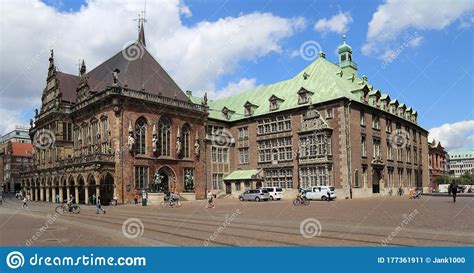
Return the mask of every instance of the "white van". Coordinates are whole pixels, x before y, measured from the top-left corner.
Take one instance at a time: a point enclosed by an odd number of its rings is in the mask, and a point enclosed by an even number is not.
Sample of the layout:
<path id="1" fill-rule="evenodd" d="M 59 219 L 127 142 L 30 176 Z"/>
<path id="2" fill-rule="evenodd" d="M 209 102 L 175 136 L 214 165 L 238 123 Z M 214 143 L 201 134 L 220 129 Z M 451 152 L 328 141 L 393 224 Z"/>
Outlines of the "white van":
<path id="1" fill-rule="evenodd" d="M 336 192 L 335 187 L 331 186 L 315 186 L 308 189 L 307 188 L 306 195 L 305 193 L 307 199 L 314 200 L 328 200 L 328 192 L 329 190 L 331 200 L 336 198 Z"/>
<path id="2" fill-rule="evenodd" d="M 274 187 L 262 187 L 263 190 L 267 190 L 269 192 L 270 196 L 270 200 L 278 200 L 282 199 L 283 195 L 283 191 L 282 188 Z"/>

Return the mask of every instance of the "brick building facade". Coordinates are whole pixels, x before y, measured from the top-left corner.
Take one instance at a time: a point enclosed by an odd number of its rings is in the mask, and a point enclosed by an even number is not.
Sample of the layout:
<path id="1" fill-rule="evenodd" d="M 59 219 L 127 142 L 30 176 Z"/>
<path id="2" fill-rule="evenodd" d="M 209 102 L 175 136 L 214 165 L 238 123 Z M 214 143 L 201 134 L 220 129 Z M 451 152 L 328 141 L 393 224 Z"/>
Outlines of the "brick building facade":
<path id="1" fill-rule="evenodd" d="M 32 196 L 33 200 L 52 201 L 58 196 L 61 202 L 72 195 L 78 203 L 90 203 L 93 196 L 101 196 L 104 204 L 116 199 L 120 203 L 130 203 L 135 193 L 147 189 L 150 202 L 157 202 L 167 191 L 178 190 L 185 199 L 203 198 L 205 194 L 204 171 L 204 162 L 201 157 L 207 112 L 207 105 L 192 103 L 166 72 L 147 51 L 143 27 L 141 27 L 138 40 L 88 73 L 83 60 L 78 77 L 57 71 L 52 50 L 51 54 L 46 87 L 43 92 L 42 106 L 31 123 L 30 133 L 35 147 L 33 168 L 24 169 L 22 187 Z"/>
<path id="2" fill-rule="evenodd" d="M 47 81 L 41 110 L 37 113 L 30 132 L 35 141 L 35 167 L 23 173 L 23 186 L 37 200 L 51 201 L 53 196 L 59 195 L 61 200 L 72 194 L 78 202 L 87 202 L 92 194 L 100 195 L 107 201 L 115 197 L 121 203 L 128 203 L 136 190 L 147 189 L 152 200 L 159 200 L 165 191 L 177 189 L 185 199 L 204 198 L 206 190 L 211 190 L 220 195 L 237 195 L 246 189 L 271 186 L 284 188 L 286 198 L 291 198 L 299 187 L 330 185 L 336 187 L 339 199 L 392 193 L 397 188 L 428 188 L 429 181 L 427 132 L 417 124 L 417 112 L 373 87 L 366 76 L 359 77 L 356 64 L 352 61 L 352 48 L 344 42 L 338 49 L 339 60 L 336 64 L 330 63 L 322 51 L 316 60 L 291 79 L 265 86 L 217 100 L 194 96 L 190 91 L 184 93 L 146 50 L 143 27 L 137 41 L 88 73 L 83 62 L 78 77 L 57 71 L 51 54 Z M 139 55 L 127 55 L 135 51 Z"/>

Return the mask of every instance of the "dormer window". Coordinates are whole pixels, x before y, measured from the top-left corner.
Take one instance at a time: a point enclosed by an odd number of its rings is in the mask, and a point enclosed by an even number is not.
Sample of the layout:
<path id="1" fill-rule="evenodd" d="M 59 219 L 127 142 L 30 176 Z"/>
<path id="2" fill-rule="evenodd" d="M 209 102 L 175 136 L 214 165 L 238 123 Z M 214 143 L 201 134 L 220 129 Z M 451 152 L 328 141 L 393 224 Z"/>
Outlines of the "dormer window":
<path id="1" fill-rule="evenodd" d="M 254 114 L 254 110 L 258 107 L 257 105 L 250 103 L 252 102 L 247 101 L 244 105 L 244 115 L 247 116 L 252 116 Z"/>
<path id="2" fill-rule="evenodd" d="M 226 107 L 225 106 L 222 110 L 222 113 L 225 119 L 230 120 L 232 116 L 233 112 L 234 113 L 236 112 L 229 109 Z"/>
<path id="3" fill-rule="evenodd" d="M 298 96 L 298 104 L 304 104 L 310 102 L 310 98 L 313 93 L 314 92 L 309 91 L 304 88 L 302 88 L 297 92 Z"/>
<path id="4" fill-rule="evenodd" d="M 270 105 L 269 108 L 270 111 L 274 111 L 279 109 L 281 102 L 285 101 L 284 100 L 277 97 L 278 96 L 272 95 L 269 100 Z"/>

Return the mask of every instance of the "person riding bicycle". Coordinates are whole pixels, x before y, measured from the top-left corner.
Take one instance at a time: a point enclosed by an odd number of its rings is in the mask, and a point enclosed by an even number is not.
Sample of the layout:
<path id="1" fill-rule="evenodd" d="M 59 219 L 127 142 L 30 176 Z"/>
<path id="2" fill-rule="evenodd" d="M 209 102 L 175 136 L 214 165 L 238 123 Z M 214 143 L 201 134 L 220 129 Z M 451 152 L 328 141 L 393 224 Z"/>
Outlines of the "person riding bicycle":
<path id="1" fill-rule="evenodd" d="M 74 202 L 74 198 L 72 194 L 71 194 L 69 199 L 67 203 L 67 207 L 70 213 L 71 211 L 72 213 L 72 206 Z"/>
<path id="2" fill-rule="evenodd" d="M 306 191 L 302 188 L 301 187 L 298 191 L 297 199 L 298 198 L 299 200 L 303 200 L 307 197 L 305 195 Z"/>

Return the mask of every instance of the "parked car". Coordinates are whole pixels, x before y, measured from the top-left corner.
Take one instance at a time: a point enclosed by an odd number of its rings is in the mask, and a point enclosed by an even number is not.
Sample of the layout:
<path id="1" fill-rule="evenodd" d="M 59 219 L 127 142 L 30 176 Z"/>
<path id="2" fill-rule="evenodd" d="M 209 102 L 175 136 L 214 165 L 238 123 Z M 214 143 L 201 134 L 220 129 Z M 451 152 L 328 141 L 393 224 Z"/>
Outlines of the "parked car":
<path id="1" fill-rule="evenodd" d="M 336 198 L 337 197 L 335 187 L 329 186 L 315 186 L 308 189 L 305 194 L 306 198 L 312 200 L 328 200 L 328 190 L 330 193 L 330 198 L 331 200 Z"/>
<path id="2" fill-rule="evenodd" d="M 242 201 L 248 200 L 249 201 L 256 201 L 258 202 L 262 200 L 264 201 L 268 201 L 270 199 L 270 195 L 268 191 L 263 189 L 250 189 L 252 190 L 247 190 L 243 193 L 239 195 L 239 200 Z"/>
<path id="3" fill-rule="evenodd" d="M 260 189 L 267 190 L 270 196 L 270 200 L 281 200 L 283 196 L 283 189 L 278 187 L 263 187 Z"/>

